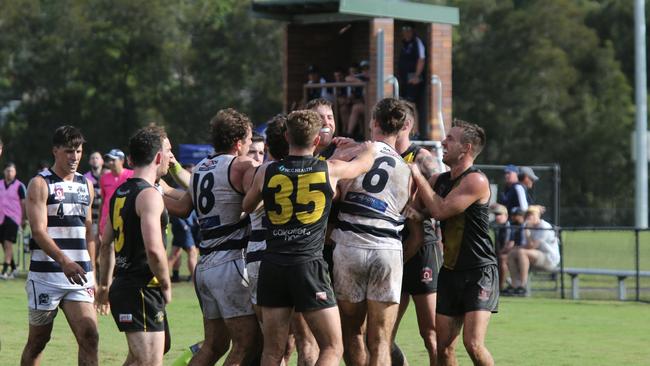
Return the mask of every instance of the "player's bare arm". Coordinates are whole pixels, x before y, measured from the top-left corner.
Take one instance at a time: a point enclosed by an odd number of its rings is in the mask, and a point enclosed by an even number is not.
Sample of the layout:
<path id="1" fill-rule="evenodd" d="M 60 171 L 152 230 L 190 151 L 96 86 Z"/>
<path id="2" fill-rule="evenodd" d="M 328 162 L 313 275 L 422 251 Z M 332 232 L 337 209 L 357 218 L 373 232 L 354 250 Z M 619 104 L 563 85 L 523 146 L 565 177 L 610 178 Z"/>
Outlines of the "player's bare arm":
<path id="1" fill-rule="evenodd" d="M 169 166 L 169 172 L 175 182 L 185 189 L 189 189 L 190 183 L 191 173 L 184 169 L 182 167 L 173 154 L 171 154 Z"/>
<path id="2" fill-rule="evenodd" d="M 420 149 L 416 157 L 414 162 L 418 167 L 423 176 L 429 181 L 433 175 L 443 172 L 442 166 L 441 168 L 438 162 L 428 150 L 424 149 Z"/>
<path id="3" fill-rule="evenodd" d="M 193 204 L 191 196 L 189 192 L 183 192 L 179 199 L 174 197 L 179 197 L 174 193 L 170 195 L 165 193 L 163 197 L 164 206 L 165 206 L 170 214 L 179 217 L 183 218 L 187 218 L 190 214 L 193 209 Z"/>
<path id="4" fill-rule="evenodd" d="M 93 235 L 92 224 L 92 216 L 90 212 L 94 199 L 94 191 L 92 182 L 86 179 L 86 183 L 89 191 L 89 196 L 88 211 L 85 222 L 86 234 L 87 250 L 88 250 L 91 263 L 91 267 L 94 272 L 96 268 L 96 255 L 95 236 Z"/>
<path id="5" fill-rule="evenodd" d="M 35 177 L 30 182 L 28 188 L 26 210 L 31 226 L 33 239 L 37 242 L 40 248 L 60 265 L 66 277 L 70 283 L 82 285 L 87 282 L 86 272 L 79 264 L 67 257 L 54 241 L 47 233 L 47 206 L 48 188 L 45 180 L 39 177 Z"/>
<path id="6" fill-rule="evenodd" d="M 171 286 L 166 253 L 164 246 L 160 220 L 164 210 L 164 203 L 159 193 L 153 189 L 146 189 L 139 193 L 136 199 L 136 212 L 140 218 L 142 235 L 149 266 L 152 272 L 158 281 L 166 303 L 171 302 Z"/>
<path id="7" fill-rule="evenodd" d="M 451 191 L 447 197 L 443 198 L 435 194 L 429 183 L 420 172 L 416 165 L 411 165 L 412 172 L 419 191 L 419 197 L 434 219 L 439 220 L 444 220 L 461 213 L 466 210 L 469 206 L 477 202 L 483 203 L 487 202 L 490 193 L 487 179 L 481 174 L 469 174 L 460 181 L 459 186 Z"/>
<path id="8" fill-rule="evenodd" d="M 255 169 L 255 167 L 259 166 L 259 163 L 249 157 L 245 156 L 238 156 L 232 163 L 231 167 L 230 176 L 230 180 L 235 189 L 240 192 L 245 192 L 245 180 L 244 178 L 247 172 L 251 169 Z"/>
<path id="9" fill-rule="evenodd" d="M 258 206 L 258 205 L 262 200 L 262 192 L 264 180 L 266 169 L 270 163 L 267 163 L 262 165 L 258 168 L 254 174 L 254 177 L 249 189 L 247 190 L 246 195 L 243 200 L 242 205 L 244 212 L 249 213 L 253 212 Z"/>
<path id="10" fill-rule="evenodd" d="M 365 142 L 361 144 L 363 148 L 357 158 L 349 162 L 338 160 L 329 160 L 327 161 L 330 178 L 330 182 L 334 191 L 338 180 L 343 179 L 352 179 L 364 174 L 370 170 L 374 161 L 375 154 L 374 153 L 374 145 L 370 142 Z"/>
<path id="11" fill-rule="evenodd" d="M 411 205 L 410 204 L 406 206 L 403 214 L 406 219 L 406 226 L 408 230 L 408 238 L 403 244 L 403 260 L 405 263 L 418 252 L 424 241 L 424 227 L 422 223 L 426 219 L 424 214 L 420 212 Z"/>
<path id="12" fill-rule="evenodd" d="M 101 239 L 99 250 L 100 255 L 99 284 L 97 287 L 96 299 L 95 299 L 97 307 L 101 314 L 105 315 L 109 313 L 106 307 L 109 303 L 108 294 L 113 278 L 113 272 L 115 264 L 114 237 L 114 231 L 112 225 L 112 218 L 109 216 L 106 221 L 104 228 L 104 233 Z"/>
<path id="13" fill-rule="evenodd" d="M 158 181 L 158 182 L 163 194 L 177 200 L 181 199 L 184 194 L 187 190 L 176 189 L 168 184 L 163 180 L 162 179 Z M 189 185 L 189 181 L 188 179 L 188 183 Z"/>

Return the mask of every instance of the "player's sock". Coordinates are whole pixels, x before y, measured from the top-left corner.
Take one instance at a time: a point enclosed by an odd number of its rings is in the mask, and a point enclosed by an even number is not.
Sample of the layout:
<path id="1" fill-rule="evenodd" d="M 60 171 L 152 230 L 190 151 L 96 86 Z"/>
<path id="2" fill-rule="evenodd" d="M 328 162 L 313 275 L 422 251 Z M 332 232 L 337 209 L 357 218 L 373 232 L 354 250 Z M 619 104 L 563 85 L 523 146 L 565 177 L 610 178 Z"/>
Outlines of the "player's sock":
<path id="1" fill-rule="evenodd" d="M 178 282 L 179 280 L 179 271 L 177 270 L 173 270 L 172 273 L 171 281 L 174 282 Z"/>
<path id="2" fill-rule="evenodd" d="M 403 366 L 404 364 L 405 358 L 403 353 L 396 343 L 394 341 L 391 346 L 391 359 L 392 361 L 391 366 Z"/>
<path id="3" fill-rule="evenodd" d="M 10 266 L 11 265 L 12 274 L 16 269 L 16 264 L 13 258 L 11 260 Z"/>
<path id="4" fill-rule="evenodd" d="M 262 354 L 261 350 L 260 353 L 254 356 L 254 358 L 249 361 L 247 365 L 248 366 L 260 366 L 261 364 Z"/>
<path id="5" fill-rule="evenodd" d="M 9 267 L 9 263 L 5 263 L 7 262 L 3 263 L 2 274 L 7 274 L 7 271 Z"/>

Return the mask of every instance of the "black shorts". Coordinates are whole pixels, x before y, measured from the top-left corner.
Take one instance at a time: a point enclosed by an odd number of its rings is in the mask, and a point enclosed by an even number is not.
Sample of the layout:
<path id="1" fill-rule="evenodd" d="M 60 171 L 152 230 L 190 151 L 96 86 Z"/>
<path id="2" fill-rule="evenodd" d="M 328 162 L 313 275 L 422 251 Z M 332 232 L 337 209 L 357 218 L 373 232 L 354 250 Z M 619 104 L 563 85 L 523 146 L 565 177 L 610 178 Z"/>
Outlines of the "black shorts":
<path id="1" fill-rule="evenodd" d="M 327 308 L 336 306 L 336 302 L 327 265 L 323 259 L 319 258 L 310 262 L 285 266 L 272 263 L 262 259 L 259 272 L 257 299 L 260 306 L 271 307 L 293 307 L 296 312 L 302 312 Z"/>
<path id="2" fill-rule="evenodd" d="M 436 308 L 436 312 L 448 316 L 459 316 L 472 311 L 484 310 L 496 313 L 498 309 L 498 302 L 499 294 L 498 287 L 499 283 L 498 278 L 498 270 L 496 265 L 488 265 L 488 266 L 462 271 L 458 271 L 441 268 L 438 279 L 438 292 Z"/>
<path id="3" fill-rule="evenodd" d="M 164 331 L 167 327 L 167 318 L 164 300 L 161 290 L 159 288 L 145 287 L 131 287 L 111 286 L 109 293 L 109 299 L 111 312 L 119 330 L 122 332 L 157 332 Z"/>
<path id="4" fill-rule="evenodd" d="M 438 274 L 442 258 L 439 248 L 435 243 L 425 243 L 415 255 L 404 264 L 404 269 L 402 283 L 402 293 L 407 293 L 411 295 L 418 295 L 434 293 L 437 291 Z"/>
<path id="5" fill-rule="evenodd" d="M 329 273 L 332 274 L 333 272 L 333 268 L 334 264 L 333 259 L 333 255 L 334 249 L 336 244 L 332 243 L 330 244 L 326 244 L 324 245 L 322 255 L 323 253 L 323 258 L 327 264 Z"/>
<path id="6" fill-rule="evenodd" d="M 19 226 L 18 224 L 14 222 L 11 218 L 5 217 L 3 222 L 0 226 L 0 239 L 3 244 L 6 240 L 13 243 L 17 243 L 16 242 Z"/>

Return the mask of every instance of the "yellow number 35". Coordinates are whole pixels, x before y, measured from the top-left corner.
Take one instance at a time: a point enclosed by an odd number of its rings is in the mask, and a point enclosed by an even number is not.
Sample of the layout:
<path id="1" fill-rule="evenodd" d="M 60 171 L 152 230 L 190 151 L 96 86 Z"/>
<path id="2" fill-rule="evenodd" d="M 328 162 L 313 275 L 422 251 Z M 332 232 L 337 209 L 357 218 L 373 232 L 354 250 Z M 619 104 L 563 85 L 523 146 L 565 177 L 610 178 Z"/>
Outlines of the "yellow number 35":
<path id="1" fill-rule="evenodd" d="M 326 199 L 325 195 L 322 191 L 310 189 L 312 184 L 318 184 L 327 183 L 326 172 L 316 172 L 298 176 L 295 203 L 303 205 L 307 205 L 314 204 L 312 211 L 295 211 L 293 202 L 290 197 L 294 191 L 294 185 L 290 178 L 284 175 L 280 174 L 275 175 L 268 181 L 267 188 L 281 188 L 274 196 L 276 204 L 280 207 L 280 211 L 269 211 L 268 214 L 269 221 L 275 225 L 286 224 L 291 219 L 295 212 L 296 218 L 303 224 L 310 224 L 319 220 L 322 216 L 326 203 Z"/>

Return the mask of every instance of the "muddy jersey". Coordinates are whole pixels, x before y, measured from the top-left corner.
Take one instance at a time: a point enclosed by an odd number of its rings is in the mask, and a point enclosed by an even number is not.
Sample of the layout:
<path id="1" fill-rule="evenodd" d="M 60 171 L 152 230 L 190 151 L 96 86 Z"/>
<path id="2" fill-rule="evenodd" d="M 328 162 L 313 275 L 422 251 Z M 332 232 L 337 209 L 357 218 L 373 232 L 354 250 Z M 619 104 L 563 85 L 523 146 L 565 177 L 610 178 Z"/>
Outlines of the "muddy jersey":
<path id="1" fill-rule="evenodd" d="M 374 142 L 375 159 L 372 168 L 366 173 L 354 179 L 339 181 L 341 200 L 338 205 L 339 210 L 337 223 L 332 235 L 332 240 L 338 245 L 345 245 L 368 249 L 402 249 L 402 238 L 401 233 L 404 226 L 404 219 L 402 213 L 409 199 L 411 171 L 400 155 L 390 146 L 382 142 Z"/>
<path id="2" fill-rule="evenodd" d="M 290 156 L 285 159 L 270 164 L 266 170 L 262 193 L 267 221 L 266 242 L 267 246 L 264 260 L 281 265 L 290 265 L 308 262 L 322 257 L 327 222 L 334 193 L 330 183 L 327 163 L 311 156 Z"/>
<path id="3" fill-rule="evenodd" d="M 244 194 L 236 190 L 230 181 L 230 169 L 236 157 L 228 154 L 220 154 L 203 159 L 193 170 L 190 185 L 190 192 L 197 214 L 200 227 L 201 241 L 198 247 L 201 257 L 199 262 L 205 269 L 205 265 L 216 265 L 230 261 L 243 258 L 244 252 L 249 240 L 250 228 L 250 220 L 248 216 L 243 214 L 242 203 Z"/>
<path id="4" fill-rule="evenodd" d="M 441 222 L 442 237 L 444 248 L 444 259 L 443 266 L 448 269 L 455 270 L 467 270 L 497 263 L 494 246 L 489 233 L 489 222 L 488 203 L 483 204 L 475 202 L 462 212 Z M 459 185 L 460 181 L 469 174 L 484 174 L 479 170 L 472 166 L 455 179 L 451 179 L 451 172 L 445 172 L 438 177 L 434 186 L 434 192 L 444 198 L 455 188 Z"/>
<path id="5" fill-rule="evenodd" d="M 149 267 L 141 227 L 141 221 L 136 209 L 136 203 L 137 197 L 144 189 L 156 188 L 142 178 L 130 178 L 116 189 L 110 201 L 109 212 L 114 235 L 115 267 L 114 273 L 115 279 L 113 284 L 117 286 L 130 287 L 159 287 L 159 282 Z M 161 215 L 160 221 L 162 237 L 169 220 L 166 208 Z"/>

